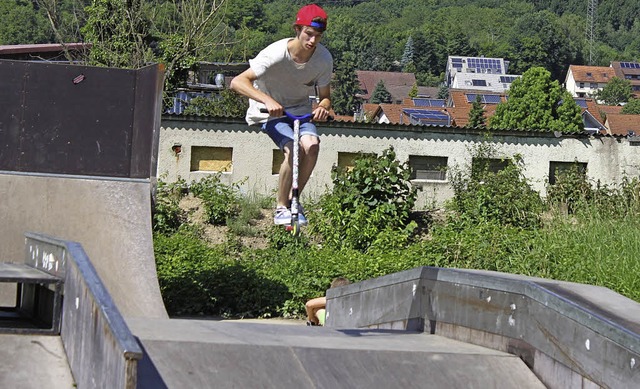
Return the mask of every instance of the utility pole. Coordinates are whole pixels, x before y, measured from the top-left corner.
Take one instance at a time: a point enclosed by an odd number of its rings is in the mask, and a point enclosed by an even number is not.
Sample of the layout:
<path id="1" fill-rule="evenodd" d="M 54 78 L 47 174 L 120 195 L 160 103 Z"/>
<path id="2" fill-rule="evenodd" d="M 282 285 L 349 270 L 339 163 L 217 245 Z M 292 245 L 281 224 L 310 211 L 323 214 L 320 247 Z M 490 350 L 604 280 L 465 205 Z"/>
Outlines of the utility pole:
<path id="1" fill-rule="evenodd" d="M 589 52 L 588 63 L 589 65 L 593 65 L 595 60 L 595 50 L 594 33 L 596 21 L 596 13 L 598 4 L 598 0 L 587 0 L 587 15 L 586 38 Z"/>

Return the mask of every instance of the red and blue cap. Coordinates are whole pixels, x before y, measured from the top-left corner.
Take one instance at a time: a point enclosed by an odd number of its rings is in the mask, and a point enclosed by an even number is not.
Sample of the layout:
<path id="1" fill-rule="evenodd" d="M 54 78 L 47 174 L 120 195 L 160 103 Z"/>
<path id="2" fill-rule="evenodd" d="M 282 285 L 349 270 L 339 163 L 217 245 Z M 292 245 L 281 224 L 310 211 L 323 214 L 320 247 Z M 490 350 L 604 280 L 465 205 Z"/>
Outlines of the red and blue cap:
<path id="1" fill-rule="evenodd" d="M 298 12 L 296 18 L 295 25 L 307 26 L 315 28 L 324 31 L 326 28 L 327 15 L 325 11 L 319 6 L 314 4 L 310 4 L 301 8 Z M 316 18 L 320 18 L 324 20 L 324 22 L 312 21 Z"/>

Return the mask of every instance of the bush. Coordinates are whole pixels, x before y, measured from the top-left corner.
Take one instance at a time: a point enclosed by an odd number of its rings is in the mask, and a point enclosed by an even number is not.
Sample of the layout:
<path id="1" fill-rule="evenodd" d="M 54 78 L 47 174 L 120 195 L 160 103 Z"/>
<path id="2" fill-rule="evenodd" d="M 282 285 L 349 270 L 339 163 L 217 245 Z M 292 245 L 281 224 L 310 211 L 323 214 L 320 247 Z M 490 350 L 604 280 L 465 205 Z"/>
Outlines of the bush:
<path id="1" fill-rule="evenodd" d="M 593 197 L 593 191 L 587 177 L 585 172 L 577 162 L 571 168 L 566 170 L 557 172 L 555 183 L 547 185 L 547 201 L 550 206 L 564 206 L 569 214 L 574 213 L 577 209 L 585 206 Z"/>
<path id="2" fill-rule="evenodd" d="M 318 206 L 321 211 L 312 213 L 310 220 L 311 231 L 320 235 L 327 244 L 333 247 L 348 247 L 364 251 L 377 239 L 381 232 L 388 230 L 400 231 L 405 236 L 400 241 L 407 241 L 416 225 L 408 220 L 416 199 L 418 190 L 410 184 L 411 170 L 407 163 L 403 164 L 396 160 L 395 153 L 391 147 L 380 155 L 363 155 L 355 161 L 353 169 L 334 167 L 332 171 L 333 191 L 321 197 Z"/>
<path id="3" fill-rule="evenodd" d="M 216 225 L 222 225 L 226 224 L 228 219 L 239 214 L 241 207 L 242 199 L 237 184 L 227 185 L 220 181 L 220 172 L 206 177 L 197 182 L 193 182 L 190 187 L 191 193 L 202 200 L 204 204 L 206 213 L 209 223 Z"/>
<path id="4" fill-rule="evenodd" d="M 186 214 L 179 206 L 180 200 L 184 194 L 186 184 L 184 180 L 179 179 L 175 182 L 170 184 L 158 179 L 157 187 L 152 208 L 152 228 L 154 232 L 165 234 L 171 234 L 177 231 L 180 226 L 186 219 Z"/>
<path id="5" fill-rule="evenodd" d="M 470 173 L 455 171 L 450 175 L 454 193 L 454 197 L 448 205 L 449 209 L 455 212 L 455 218 L 450 221 L 454 223 L 464 218 L 473 224 L 495 221 L 502 225 L 528 229 L 540 227 L 543 203 L 538 193 L 532 189 L 522 173 L 523 167 L 522 160 L 519 156 L 515 156 L 513 161 L 497 172 L 490 170 L 488 164 L 479 164 L 471 169 Z"/>
<path id="6" fill-rule="evenodd" d="M 224 244 L 219 247 L 209 247 L 195 235 L 188 232 L 181 231 L 171 236 L 155 235 L 154 240 L 158 276 L 164 303 L 170 315 L 211 315 L 253 317 L 266 317 L 280 314 L 278 309 L 290 298 L 290 293 L 284 285 L 270 279 L 257 270 L 252 262 L 239 260 L 224 254 Z"/>

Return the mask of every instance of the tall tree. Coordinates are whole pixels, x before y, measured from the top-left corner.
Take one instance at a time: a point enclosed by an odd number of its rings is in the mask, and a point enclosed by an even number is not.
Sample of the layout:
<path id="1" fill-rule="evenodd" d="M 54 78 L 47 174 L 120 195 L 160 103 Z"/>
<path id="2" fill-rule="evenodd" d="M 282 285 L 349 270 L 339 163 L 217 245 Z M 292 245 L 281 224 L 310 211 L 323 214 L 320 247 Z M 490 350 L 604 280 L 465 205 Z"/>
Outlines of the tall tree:
<path id="1" fill-rule="evenodd" d="M 335 70 L 331 85 L 332 90 L 331 95 L 332 107 L 335 112 L 340 115 L 351 115 L 359 108 L 360 100 L 356 96 L 360 91 L 360 85 L 355 70 L 355 63 L 356 55 L 351 52 L 346 52 L 341 56 L 341 60 L 335 64 Z"/>
<path id="2" fill-rule="evenodd" d="M 525 72 L 521 78 L 515 80 L 510 87 L 508 101 L 498 104 L 495 113 L 490 120 L 490 127 L 504 129 L 535 129 L 557 131 L 564 133 L 574 133 L 582 131 L 584 127 L 582 120 L 580 107 L 574 101 L 570 93 L 559 84 L 557 80 L 552 80 L 550 72 L 541 67 L 533 67 Z"/>
<path id="3" fill-rule="evenodd" d="M 373 104 L 390 103 L 392 102 L 392 97 L 390 93 L 386 88 L 384 83 L 381 79 L 376 86 L 369 100 L 369 102 Z"/>
<path id="4" fill-rule="evenodd" d="M 619 105 L 617 104 L 628 102 L 632 95 L 632 87 L 630 81 L 616 77 L 613 77 L 604 87 L 595 94 L 597 100 L 602 101 L 608 105 Z"/>
<path id="5" fill-rule="evenodd" d="M 90 63 L 94 65 L 124 68 L 138 68 L 153 60 L 153 55 L 146 42 L 149 35 L 150 20 L 143 15 L 141 0 L 124 1 L 112 0 L 93 0 L 92 4 L 87 8 L 88 19 L 82 30 L 86 40 L 92 44 L 90 55 Z"/>
<path id="6" fill-rule="evenodd" d="M 402 57 L 400 63 L 401 67 L 404 69 L 409 63 L 413 63 L 414 56 L 413 39 L 411 35 L 407 38 L 407 39 Z"/>
<path id="7" fill-rule="evenodd" d="M 472 107 L 469 113 L 469 121 L 468 126 L 473 127 L 485 127 L 486 125 L 485 110 L 482 103 L 481 95 L 477 94 L 475 100 L 472 105 Z"/>
<path id="8" fill-rule="evenodd" d="M 507 56 L 512 60 L 511 68 L 516 74 L 520 74 L 532 67 L 543 67 L 551 72 L 552 77 L 558 80 L 563 79 L 567 68 L 566 64 L 572 64 L 577 55 L 577 49 L 568 37 L 568 31 L 561 23 L 556 15 L 548 11 L 540 11 L 526 18 L 522 18 L 517 21 L 515 29 L 511 36 L 512 53 Z"/>

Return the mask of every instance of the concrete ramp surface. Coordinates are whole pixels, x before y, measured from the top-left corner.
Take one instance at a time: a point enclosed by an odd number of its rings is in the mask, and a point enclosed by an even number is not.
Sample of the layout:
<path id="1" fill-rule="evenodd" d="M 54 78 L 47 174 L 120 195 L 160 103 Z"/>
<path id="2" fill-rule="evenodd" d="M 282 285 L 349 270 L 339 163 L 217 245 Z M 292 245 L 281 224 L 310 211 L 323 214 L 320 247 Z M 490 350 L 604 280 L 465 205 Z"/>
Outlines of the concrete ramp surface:
<path id="1" fill-rule="evenodd" d="M 0 173 L 0 214 L 2 218 L 0 225 L 0 256 L 4 261 L 23 262 L 25 253 L 24 234 L 28 232 L 44 233 L 63 239 L 80 242 L 88 254 L 100 277 L 123 315 L 137 317 L 167 317 L 160 293 L 156 274 L 151 227 L 151 188 L 149 180 L 135 179 L 117 179 L 14 173 Z"/>
<path id="2" fill-rule="evenodd" d="M 344 330 L 316 327 L 271 324 L 193 320 L 156 320 L 134 319 L 127 322 L 143 347 L 144 356 L 138 367 L 138 388 L 397 388 L 401 387 L 440 388 L 541 388 L 545 387 L 519 358 L 513 355 L 432 335 L 415 332 L 356 329 Z"/>

